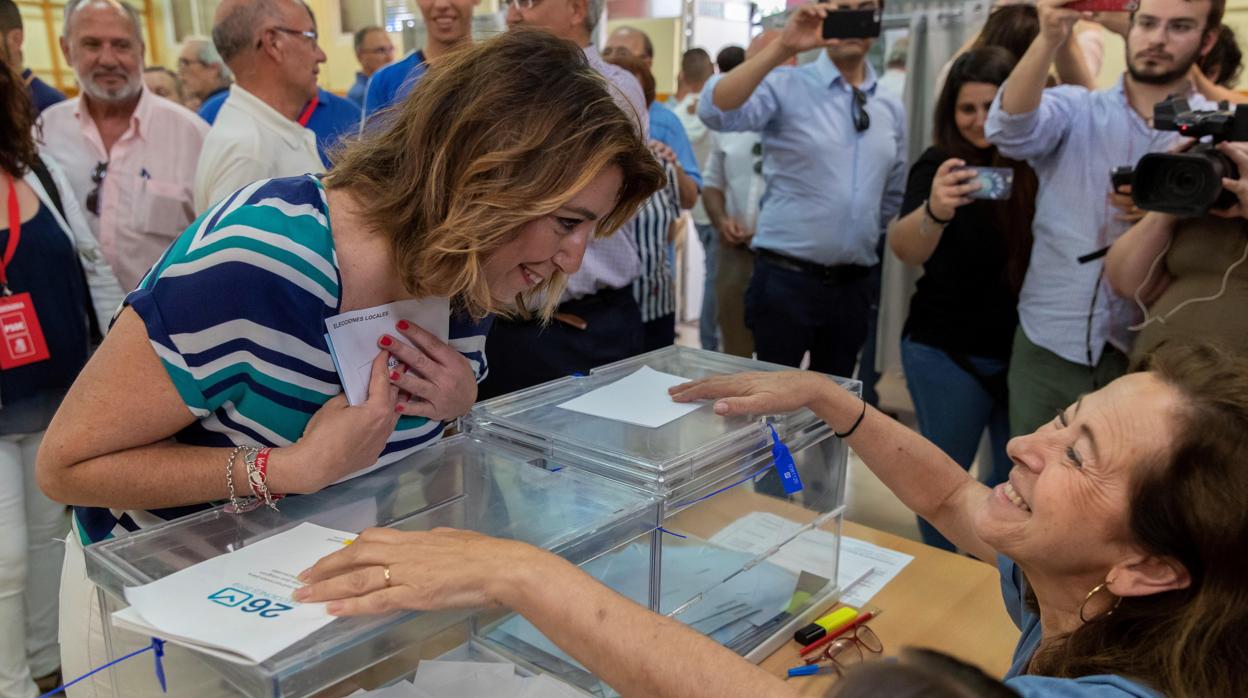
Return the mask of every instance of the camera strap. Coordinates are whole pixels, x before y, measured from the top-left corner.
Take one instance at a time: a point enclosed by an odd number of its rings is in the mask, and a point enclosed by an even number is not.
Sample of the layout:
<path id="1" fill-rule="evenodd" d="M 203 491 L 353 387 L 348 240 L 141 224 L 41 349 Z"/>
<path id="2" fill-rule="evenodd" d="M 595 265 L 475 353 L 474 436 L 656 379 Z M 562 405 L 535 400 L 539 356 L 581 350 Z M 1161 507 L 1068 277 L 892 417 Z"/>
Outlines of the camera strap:
<path id="1" fill-rule="evenodd" d="M 1111 246 L 1105 246 L 1095 251 L 1076 258 L 1079 264 L 1085 264 L 1102 258 L 1106 256 Z"/>

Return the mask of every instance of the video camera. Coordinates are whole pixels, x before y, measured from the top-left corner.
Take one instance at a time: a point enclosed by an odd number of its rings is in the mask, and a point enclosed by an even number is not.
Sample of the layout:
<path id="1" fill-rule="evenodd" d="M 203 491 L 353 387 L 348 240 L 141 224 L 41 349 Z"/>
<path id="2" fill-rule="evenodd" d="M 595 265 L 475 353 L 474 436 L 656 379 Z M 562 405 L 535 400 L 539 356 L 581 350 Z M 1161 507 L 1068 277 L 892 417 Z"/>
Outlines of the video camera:
<path id="1" fill-rule="evenodd" d="M 1213 143 L 1196 143 L 1188 152 L 1174 154 L 1160 153 L 1147 154 L 1137 163 L 1132 180 L 1132 195 L 1136 206 L 1143 210 L 1163 212 L 1183 217 L 1202 217 L 1211 209 L 1227 208 L 1238 202 L 1238 198 L 1222 186 L 1222 178 L 1238 179 L 1240 175 L 1234 163 L 1214 147 L 1218 143 L 1228 141 L 1248 141 L 1248 105 L 1240 105 L 1232 109 L 1227 102 L 1220 103 L 1217 110 L 1193 111 L 1185 98 L 1174 97 L 1158 104 L 1154 111 L 1154 129 L 1176 131 L 1184 136 L 1196 139 L 1211 137 Z"/>

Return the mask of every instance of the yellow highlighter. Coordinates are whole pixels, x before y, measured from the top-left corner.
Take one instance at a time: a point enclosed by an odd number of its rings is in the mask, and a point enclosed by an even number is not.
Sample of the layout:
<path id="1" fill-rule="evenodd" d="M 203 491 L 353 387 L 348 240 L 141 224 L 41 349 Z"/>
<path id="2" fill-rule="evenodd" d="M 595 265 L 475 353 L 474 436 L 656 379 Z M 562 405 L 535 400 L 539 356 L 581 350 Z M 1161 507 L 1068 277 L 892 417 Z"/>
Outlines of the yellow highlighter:
<path id="1" fill-rule="evenodd" d="M 803 645 L 808 645 L 820 639 L 829 633 L 834 633 L 852 623 L 858 615 L 858 611 L 851 607 L 841 607 L 795 632 L 794 640 Z"/>

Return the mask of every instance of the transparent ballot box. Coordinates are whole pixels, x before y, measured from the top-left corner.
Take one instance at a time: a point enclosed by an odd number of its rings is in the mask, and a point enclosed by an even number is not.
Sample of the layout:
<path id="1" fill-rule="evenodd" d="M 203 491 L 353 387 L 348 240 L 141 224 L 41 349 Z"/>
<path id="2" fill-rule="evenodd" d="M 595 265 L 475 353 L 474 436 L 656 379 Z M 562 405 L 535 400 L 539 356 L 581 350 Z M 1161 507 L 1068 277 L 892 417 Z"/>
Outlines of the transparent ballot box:
<path id="1" fill-rule="evenodd" d="M 593 576 L 642 604 L 680 620 L 752 660 L 759 661 L 838 597 L 837 568 L 847 460 L 847 446 L 809 409 L 787 415 L 720 417 L 708 403 L 657 428 L 576 412 L 559 405 L 646 369 L 691 379 L 736 372 L 790 370 L 782 366 L 684 347 L 669 347 L 593 370 L 590 375 L 564 378 L 478 404 L 464 420 L 465 433 L 529 452 L 533 461 L 553 471 L 579 470 L 659 497 L 663 527 L 583 566 Z M 593 692 L 600 689 L 591 676 L 519 618 L 509 618 L 488 630 L 485 640 Z M 773 455 L 772 428 L 791 454 L 802 487 L 787 493 Z M 858 381 L 833 379 L 856 394 L 862 393 Z"/>
<path id="2" fill-rule="evenodd" d="M 103 614 L 124 606 L 123 587 L 148 583 L 200 562 L 256 542 L 306 522 L 353 533 L 374 525 L 414 531 L 448 526 L 525 541 L 582 565 L 654 529 L 658 520 L 657 500 L 645 493 L 574 469 L 554 471 L 534 466 L 529 455 L 498 443 L 488 445 L 463 434 L 443 440 L 394 464 L 311 495 L 284 499 L 278 512 L 262 508 L 242 515 L 226 514 L 220 507 L 87 547 L 87 576 L 100 587 Z M 308 696 L 330 689 L 322 695 L 345 695 L 359 686 L 374 687 L 411 672 L 420 659 L 437 657 L 472 637 L 474 622 L 494 622 L 503 612 L 478 617 L 468 610 L 337 619 L 260 664 L 242 665 L 204 655 L 196 656 L 244 696 Z M 104 625 L 113 636 L 127 631 L 112 629 L 106 614 Z"/>

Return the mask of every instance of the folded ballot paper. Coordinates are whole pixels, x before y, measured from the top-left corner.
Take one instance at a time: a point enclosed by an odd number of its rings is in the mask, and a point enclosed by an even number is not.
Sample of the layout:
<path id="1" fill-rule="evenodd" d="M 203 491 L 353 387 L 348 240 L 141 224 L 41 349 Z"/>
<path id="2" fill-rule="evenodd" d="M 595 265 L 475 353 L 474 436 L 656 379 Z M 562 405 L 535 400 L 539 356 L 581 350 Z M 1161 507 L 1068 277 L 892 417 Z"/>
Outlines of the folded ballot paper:
<path id="1" fill-rule="evenodd" d="M 355 534 L 304 523 L 292 529 L 234 551 L 197 564 L 149 584 L 124 589 L 129 607 L 113 614 L 114 626 L 152 636 L 236 663 L 258 664 L 333 621 L 321 604 L 299 604 L 290 595 L 301 585 L 296 576 L 326 555 L 341 549 L 353 539 Z"/>
<path id="2" fill-rule="evenodd" d="M 446 342 L 449 335 L 449 300 L 445 298 L 427 298 L 400 301 L 370 308 L 342 313 L 326 319 L 326 338 L 334 363 L 350 405 L 359 405 L 366 401 L 372 363 L 379 353 L 378 342 L 381 336 L 388 334 L 411 347 L 411 343 L 394 328 L 398 321 L 405 320 L 422 328 Z"/>

